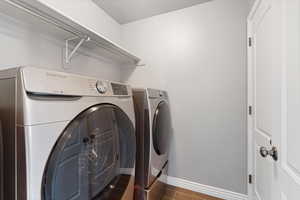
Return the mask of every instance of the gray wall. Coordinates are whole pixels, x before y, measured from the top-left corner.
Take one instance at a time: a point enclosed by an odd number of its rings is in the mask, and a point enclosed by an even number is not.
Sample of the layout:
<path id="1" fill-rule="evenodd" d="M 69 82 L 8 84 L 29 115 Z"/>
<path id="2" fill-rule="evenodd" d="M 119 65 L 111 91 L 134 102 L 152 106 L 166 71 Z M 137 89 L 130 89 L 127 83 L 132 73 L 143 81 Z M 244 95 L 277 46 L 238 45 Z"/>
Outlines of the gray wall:
<path id="1" fill-rule="evenodd" d="M 221 188 L 245 194 L 247 189 L 246 179 L 247 175 L 246 164 L 246 18 L 248 11 L 248 1 L 240 0 L 215 0 L 210 2 L 127 24 L 122 27 L 121 39 L 126 47 L 142 57 L 147 66 L 131 71 L 124 71 L 123 79 L 136 86 L 160 88 L 166 89 L 169 93 L 171 104 L 174 129 L 174 137 L 172 143 L 172 150 L 170 158 L 170 176 L 181 178 L 189 181 Z"/>
<path id="2" fill-rule="evenodd" d="M 254 4 L 256 0 L 248 0 L 249 11 L 250 9 L 251 11 L 251 9 Z"/>

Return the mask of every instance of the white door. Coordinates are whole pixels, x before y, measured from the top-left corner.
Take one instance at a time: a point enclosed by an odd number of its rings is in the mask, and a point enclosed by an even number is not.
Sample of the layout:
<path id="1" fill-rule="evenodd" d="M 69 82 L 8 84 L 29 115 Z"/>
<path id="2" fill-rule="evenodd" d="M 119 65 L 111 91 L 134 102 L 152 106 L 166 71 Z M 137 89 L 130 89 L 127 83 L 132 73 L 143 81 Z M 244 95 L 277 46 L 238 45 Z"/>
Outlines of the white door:
<path id="1" fill-rule="evenodd" d="M 253 181 L 249 188 L 250 199 L 257 200 L 300 200 L 300 154 L 300 112 L 300 0 L 257 0 L 248 18 L 248 34 L 249 38 L 248 59 L 248 103 L 251 108 L 248 120 L 249 154 L 249 171 L 253 176 Z"/>

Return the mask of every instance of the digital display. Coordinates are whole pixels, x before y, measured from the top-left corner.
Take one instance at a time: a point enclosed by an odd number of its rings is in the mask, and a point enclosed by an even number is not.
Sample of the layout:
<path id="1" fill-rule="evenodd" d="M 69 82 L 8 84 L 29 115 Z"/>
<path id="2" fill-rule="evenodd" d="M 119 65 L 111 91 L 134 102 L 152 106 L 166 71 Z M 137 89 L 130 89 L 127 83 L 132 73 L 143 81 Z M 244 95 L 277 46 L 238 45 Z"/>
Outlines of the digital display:
<path id="1" fill-rule="evenodd" d="M 112 88 L 114 96 L 115 95 L 128 95 L 127 86 L 125 85 L 113 83 L 111 83 Z"/>

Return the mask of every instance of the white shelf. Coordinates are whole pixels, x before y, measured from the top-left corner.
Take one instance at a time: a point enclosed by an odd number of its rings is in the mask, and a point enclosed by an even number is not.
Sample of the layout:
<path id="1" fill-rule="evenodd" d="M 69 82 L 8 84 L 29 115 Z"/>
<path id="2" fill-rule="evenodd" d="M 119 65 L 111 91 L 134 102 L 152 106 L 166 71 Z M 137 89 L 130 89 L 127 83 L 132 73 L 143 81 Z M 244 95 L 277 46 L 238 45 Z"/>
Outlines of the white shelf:
<path id="1" fill-rule="evenodd" d="M 43 4 L 36 1 L 27 1 L 32 3 L 30 5 L 27 2 L 26 4 L 19 0 L 0 0 L 0 13 L 17 22 L 21 22 L 22 26 L 41 32 L 52 35 L 56 38 L 64 40 L 67 40 L 71 38 L 78 37 L 78 41 L 74 40 L 74 43 L 71 42 L 71 46 L 75 47 L 77 43 L 83 38 L 88 38 L 90 39 L 82 44 L 83 49 L 90 52 L 95 55 L 99 55 L 99 57 L 105 57 L 112 60 L 119 62 L 125 65 L 132 65 L 137 66 L 141 60 L 136 56 L 131 53 L 127 50 L 118 45 L 106 38 L 81 25 L 76 23 L 67 17 L 60 14 Z"/>

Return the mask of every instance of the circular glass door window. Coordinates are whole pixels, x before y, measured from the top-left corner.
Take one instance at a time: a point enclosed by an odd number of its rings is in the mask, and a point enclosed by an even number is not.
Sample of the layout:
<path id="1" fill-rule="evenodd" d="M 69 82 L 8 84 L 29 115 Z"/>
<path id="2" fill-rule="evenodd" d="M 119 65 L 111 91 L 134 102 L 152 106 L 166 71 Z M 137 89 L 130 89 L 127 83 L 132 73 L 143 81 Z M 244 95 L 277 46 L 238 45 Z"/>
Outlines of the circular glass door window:
<path id="1" fill-rule="evenodd" d="M 53 149 L 45 170 L 43 180 L 42 200 L 117 200 L 122 199 L 128 185 L 133 178 L 135 161 L 135 154 L 136 150 L 135 141 L 135 132 L 132 122 L 122 110 L 116 106 L 108 104 L 100 104 L 92 107 L 79 114 L 65 129 Z"/>
<path id="2" fill-rule="evenodd" d="M 171 123 L 170 112 L 168 104 L 164 101 L 161 101 L 158 105 L 155 112 L 153 121 L 153 125 L 152 129 L 153 131 L 152 135 L 153 139 L 153 145 L 155 150 L 158 155 L 162 155 L 167 153 L 169 148 L 170 139 L 171 131 Z"/>

